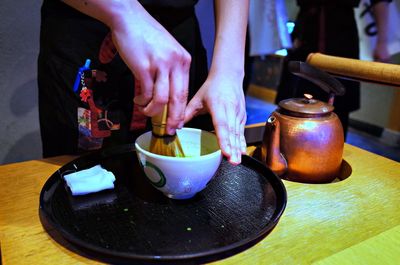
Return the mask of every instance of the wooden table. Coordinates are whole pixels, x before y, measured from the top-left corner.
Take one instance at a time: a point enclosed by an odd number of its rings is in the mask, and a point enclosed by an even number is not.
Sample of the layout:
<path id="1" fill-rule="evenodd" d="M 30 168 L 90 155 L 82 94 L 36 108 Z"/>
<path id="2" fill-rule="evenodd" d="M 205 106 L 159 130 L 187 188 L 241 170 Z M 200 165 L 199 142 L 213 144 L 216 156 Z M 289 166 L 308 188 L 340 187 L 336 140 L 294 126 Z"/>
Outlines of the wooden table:
<path id="1" fill-rule="evenodd" d="M 400 264 L 400 164 L 385 158 L 346 144 L 343 157 L 352 167 L 352 175 L 343 181 L 327 184 L 306 184 L 284 181 L 288 195 L 287 207 L 277 226 L 265 239 L 249 249 L 226 259 L 214 262 L 220 264 L 368 264 Z M 61 245 L 52 239 L 44 230 L 38 217 L 39 195 L 42 187 L 49 176 L 61 166 L 74 158 L 65 156 L 51 159 L 30 161 L 0 166 L 0 238 L 3 264 L 98 264 L 98 262 L 76 254 L 67 248 L 71 247 L 65 242 Z"/>

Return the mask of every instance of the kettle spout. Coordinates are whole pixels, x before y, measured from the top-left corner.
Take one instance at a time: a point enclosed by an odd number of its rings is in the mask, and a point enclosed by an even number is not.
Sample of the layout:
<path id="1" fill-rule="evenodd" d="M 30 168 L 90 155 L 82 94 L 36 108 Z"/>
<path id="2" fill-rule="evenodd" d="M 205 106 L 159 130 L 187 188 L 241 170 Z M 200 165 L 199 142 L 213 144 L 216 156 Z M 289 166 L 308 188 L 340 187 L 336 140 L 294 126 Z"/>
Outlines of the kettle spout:
<path id="1" fill-rule="evenodd" d="M 267 120 L 263 139 L 261 153 L 262 157 L 262 161 L 266 163 L 266 164 L 273 172 L 279 176 L 283 175 L 287 170 L 288 166 L 286 160 L 280 151 L 280 124 L 277 118 L 272 114 Z"/>

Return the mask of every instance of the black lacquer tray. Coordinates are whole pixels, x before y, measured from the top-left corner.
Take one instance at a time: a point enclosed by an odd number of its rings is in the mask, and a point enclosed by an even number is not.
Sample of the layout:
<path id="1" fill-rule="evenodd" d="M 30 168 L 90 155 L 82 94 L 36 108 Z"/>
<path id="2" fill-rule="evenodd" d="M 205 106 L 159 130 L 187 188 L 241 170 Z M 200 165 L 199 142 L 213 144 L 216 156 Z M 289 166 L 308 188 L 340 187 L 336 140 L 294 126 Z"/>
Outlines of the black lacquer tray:
<path id="1" fill-rule="evenodd" d="M 243 156 L 241 166 L 232 166 L 224 159 L 214 178 L 204 190 L 190 200 L 175 200 L 169 199 L 152 187 L 139 166 L 133 145 L 124 145 L 119 147 L 85 155 L 63 166 L 48 179 L 41 191 L 39 213 L 45 229 L 55 238 L 54 231 L 72 244 L 81 253 L 88 253 L 87 256 L 107 262 L 144 264 L 153 263 L 202 263 L 224 258 L 240 252 L 262 240 L 276 225 L 286 206 L 286 190 L 281 180 L 262 164 L 251 157 Z M 114 173 L 116 180 L 114 189 L 82 196 L 72 196 L 61 176 L 66 173 L 91 167 L 98 164 Z"/>

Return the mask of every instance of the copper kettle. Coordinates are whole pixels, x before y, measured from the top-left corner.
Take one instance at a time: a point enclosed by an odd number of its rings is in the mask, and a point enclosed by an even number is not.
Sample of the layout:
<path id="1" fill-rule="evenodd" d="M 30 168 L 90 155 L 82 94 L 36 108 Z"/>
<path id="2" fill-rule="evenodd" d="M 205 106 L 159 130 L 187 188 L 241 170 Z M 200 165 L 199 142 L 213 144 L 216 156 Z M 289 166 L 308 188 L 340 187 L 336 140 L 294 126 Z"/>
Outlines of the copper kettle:
<path id="1" fill-rule="evenodd" d="M 335 95 L 344 95 L 345 89 L 340 82 L 325 72 L 302 62 L 293 61 L 289 63 L 289 71 L 314 83 L 320 87 L 331 95 L 328 103 L 314 99 L 307 95 L 305 98 L 296 98 L 283 100 L 279 102 L 278 107 L 270 116 L 267 120 L 261 150 L 262 159 L 270 169 L 280 176 L 289 180 L 310 183 L 323 183 L 330 182 L 335 179 L 339 175 L 341 167 L 344 143 L 344 137 L 342 125 L 338 117 L 333 111 L 334 107 L 332 106 Z"/>

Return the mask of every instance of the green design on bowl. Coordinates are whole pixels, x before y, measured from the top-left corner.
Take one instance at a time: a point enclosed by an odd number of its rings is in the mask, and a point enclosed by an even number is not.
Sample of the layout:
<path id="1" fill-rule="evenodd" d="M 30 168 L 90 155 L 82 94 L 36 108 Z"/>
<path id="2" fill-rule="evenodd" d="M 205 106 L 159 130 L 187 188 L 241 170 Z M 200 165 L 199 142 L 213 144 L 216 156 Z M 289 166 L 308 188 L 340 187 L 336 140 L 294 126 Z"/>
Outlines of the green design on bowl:
<path id="1" fill-rule="evenodd" d="M 157 173 L 160 179 L 159 181 L 153 181 L 151 177 L 148 175 L 152 175 L 151 173 L 147 171 L 146 174 L 147 177 L 154 186 L 160 188 L 164 187 L 166 183 L 166 179 L 165 176 L 161 170 L 157 166 L 152 163 L 148 161 L 146 161 L 144 166 L 144 170 L 147 167 L 153 169 L 152 172 Z"/>

